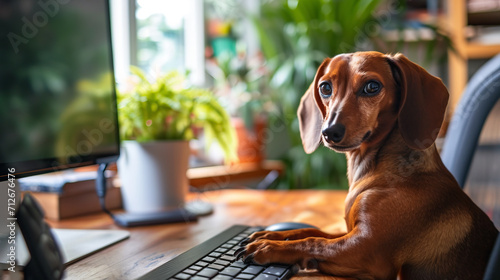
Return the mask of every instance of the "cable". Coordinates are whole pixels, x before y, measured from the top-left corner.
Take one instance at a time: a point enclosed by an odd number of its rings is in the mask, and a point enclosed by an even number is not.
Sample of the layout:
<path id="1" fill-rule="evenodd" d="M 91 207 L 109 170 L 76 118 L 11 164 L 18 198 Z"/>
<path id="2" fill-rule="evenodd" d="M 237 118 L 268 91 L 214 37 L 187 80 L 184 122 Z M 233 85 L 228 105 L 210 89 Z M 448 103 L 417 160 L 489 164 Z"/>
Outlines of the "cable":
<path id="1" fill-rule="evenodd" d="M 108 165 L 108 163 L 100 163 L 98 167 L 97 173 L 96 184 L 96 192 L 98 196 L 100 204 L 102 210 L 106 213 L 114 220 L 115 220 L 115 216 L 106 208 L 105 204 L 105 200 L 107 189 L 107 183 L 105 175 L 105 171 Z"/>

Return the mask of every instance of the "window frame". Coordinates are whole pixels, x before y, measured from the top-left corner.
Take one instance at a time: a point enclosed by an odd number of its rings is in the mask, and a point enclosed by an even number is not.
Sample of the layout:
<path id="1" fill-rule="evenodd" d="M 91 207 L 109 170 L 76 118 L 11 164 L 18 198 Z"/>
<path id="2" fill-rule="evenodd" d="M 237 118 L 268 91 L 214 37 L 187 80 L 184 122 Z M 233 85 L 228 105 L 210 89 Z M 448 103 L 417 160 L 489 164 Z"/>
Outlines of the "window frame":
<path id="1" fill-rule="evenodd" d="M 136 4 L 136 0 L 110 0 L 112 27 L 113 53 L 115 70 L 115 75 L 118 85 L 123 84 L 129 75 L 129 69 L 131 65 L 137 65 L 137 53 L 138 49 L 137 45 Z M 205 42 L 204 9 L 203 0 L 183 0 L 189 2 L 188 5 L 193 8 L 189 14 L 188 12 L 185 19 L 184 38 L 185 53 L 184 60 L 184 68 L 190 71 L 189 79 L 190 83 L 197 86 L 203 86 L 206 84 L 205 67 Z"/>

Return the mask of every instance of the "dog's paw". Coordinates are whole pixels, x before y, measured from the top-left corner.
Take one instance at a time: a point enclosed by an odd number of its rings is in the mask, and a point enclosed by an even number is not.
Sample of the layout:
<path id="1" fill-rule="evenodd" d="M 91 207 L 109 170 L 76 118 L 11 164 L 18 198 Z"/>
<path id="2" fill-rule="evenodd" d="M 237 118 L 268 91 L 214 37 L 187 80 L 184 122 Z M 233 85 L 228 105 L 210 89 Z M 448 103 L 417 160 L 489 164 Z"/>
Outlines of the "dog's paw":
<path id="1" fill-rule="evenodd" d="M 250 243 L 260 240 L 288 240 L 283 234 L 279 232 L 265 231 L 259 231 L 261 232 L 256 232 L 251 235 L 247 238 L 244 239 L 240 241 L 239 245 L 241 246 L 245 246 Z"/>
<path id="2" fill-rule="evenodd" d="M 314 236 L 324 236 L 325 234 L 320 231 L 316 229 L 311 228 L 309 229 L 303 229 L 283 231 L 261 231 L 253 233 L 249 238 L 243 240 L 240 245 L 245 245 L 255 241 L 264 240 L 272 240 L 283 241 L 303 239 L 304 238 Z"/>
<path id="3" fill-rule="evenodd" d="M 310 248 L 312 244 L 308 244 L 307 241 L 300 240 L 290 241 L 285 241 L 261 239 L 250 243 L 236 250 L 234 254 L 236 260 L 242 260 L 245 264 L 254 263 L 262 265 L 272 263 L 276 263 L 292 265 L 297 268 L 317 269 L 319 266 L 318 260 L 315 259 L 306 248 Z"/>
<path id="4" fill-rule="evenodd" d="M 248 243 L 260 240 L 276 240 L 281 241 L 290 239 L 288 237 L 288 236 L 287 232 L 266 231 L 264 231 L 254 232 L 247 240 Z"/>
<path id="5" fill-rule="evenodd" d="M 284 255 L 284 250 L 283 249 L 287 247 L 283 241 L 269 240 L 264 239 L 262 240 L 254 241 L 235 251 L 234 256 L 238 259 L 242 259 L 246 263 L 255 263 L 260 264 L 275 263 L 277 262 L 285 264 L 291 264 L 296 263 L 288 256 Z"/>

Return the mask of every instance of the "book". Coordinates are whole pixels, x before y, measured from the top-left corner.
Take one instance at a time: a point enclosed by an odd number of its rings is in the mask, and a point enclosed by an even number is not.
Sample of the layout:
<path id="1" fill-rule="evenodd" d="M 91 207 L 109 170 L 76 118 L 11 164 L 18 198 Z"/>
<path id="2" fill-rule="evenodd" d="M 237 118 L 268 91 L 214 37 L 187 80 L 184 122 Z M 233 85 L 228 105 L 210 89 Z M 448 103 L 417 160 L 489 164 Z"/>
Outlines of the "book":
<path id="1" fill-rule="evenodd" d="M 95 188 L 95 179 L 97 175 L 96 171 L 83 172 L 65 171 L 35 176 L 19 179 L 21 192 L 30 192 L 44 210 L 47 219 L 58 220 L 102 211 Z M 107 209 L 114 209 L 121 208 L 122 204 L 121 193 L 120 188 L 114 184 L 116 172 L 106 171 L 105 175 L 107 179 L 107 193 L 105 201 Z"/>
<path id="2" fill-rule="evenodd" d="M 37 200 L 44 211 L 47 219 L 59 221 L 63 219 L 100 212 L 102 211 L 96 191 L 88 191 L 76 194 L 68 195 L 50 192 L 31 192 L 31 195 Z M 105 201 L 106 203 L 106 208 L 110 210 L 122 208 L 121 190 L 117 187 L 112 187 L 108 189 Z"/>
<path id="3" fill-rule="evenodd" d="M 18 179 L 21 191 L 42 192 L 46 192 L 63 194 L 75 194 L 88 191 L 92 189 L 95 191 L 95 180 L 97 177 L 97 171 L 92 171 L 80 172 L 69 170 L 71 171 L 63 171 L 39 175 Z M 107 185 L 108 189 L 113 184 L 109 182 L 109 179 L 115 176 L 116 172 L 105 170 L 105 176 L 108 180 Z"/>

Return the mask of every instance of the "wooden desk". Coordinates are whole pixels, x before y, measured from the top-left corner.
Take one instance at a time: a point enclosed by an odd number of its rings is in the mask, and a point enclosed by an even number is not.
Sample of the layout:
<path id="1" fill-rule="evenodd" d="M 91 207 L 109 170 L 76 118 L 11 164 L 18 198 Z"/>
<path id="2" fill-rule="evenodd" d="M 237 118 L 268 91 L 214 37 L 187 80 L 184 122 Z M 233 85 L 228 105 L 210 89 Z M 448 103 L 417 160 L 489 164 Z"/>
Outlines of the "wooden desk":
<path id="1" fill-rule="evenodd" d="M 347 193 L 343 191 L 323 191 L 309 190 L 287 191 L 262 191 L 246 189 L 242 190 L 218 190 L 197 194 L 190 194 L 190 199 L 200 199 L 213 203 L 215 213 L 201 218 L 196 222 L 130 228 L 130 238 L 103 250 L 71 265 L 66 270 L 65 279 L 134 279 L 141 276 L 159 266 L 190 248 L 206 240 L 234 224 L 265 225 L 286 221 L 305 222 L 315 225 L 327 232 L 331 233 L 345 231 L 344 212 L 344 201 Z M 97 214 L 57 222 L 49 221 L 52 227 L 56 228 L 119 229 L 106 214 Z M 301 272 L 293 279 L 336 279 L 332 277 L 323 277 L 316 273 Z"/>

